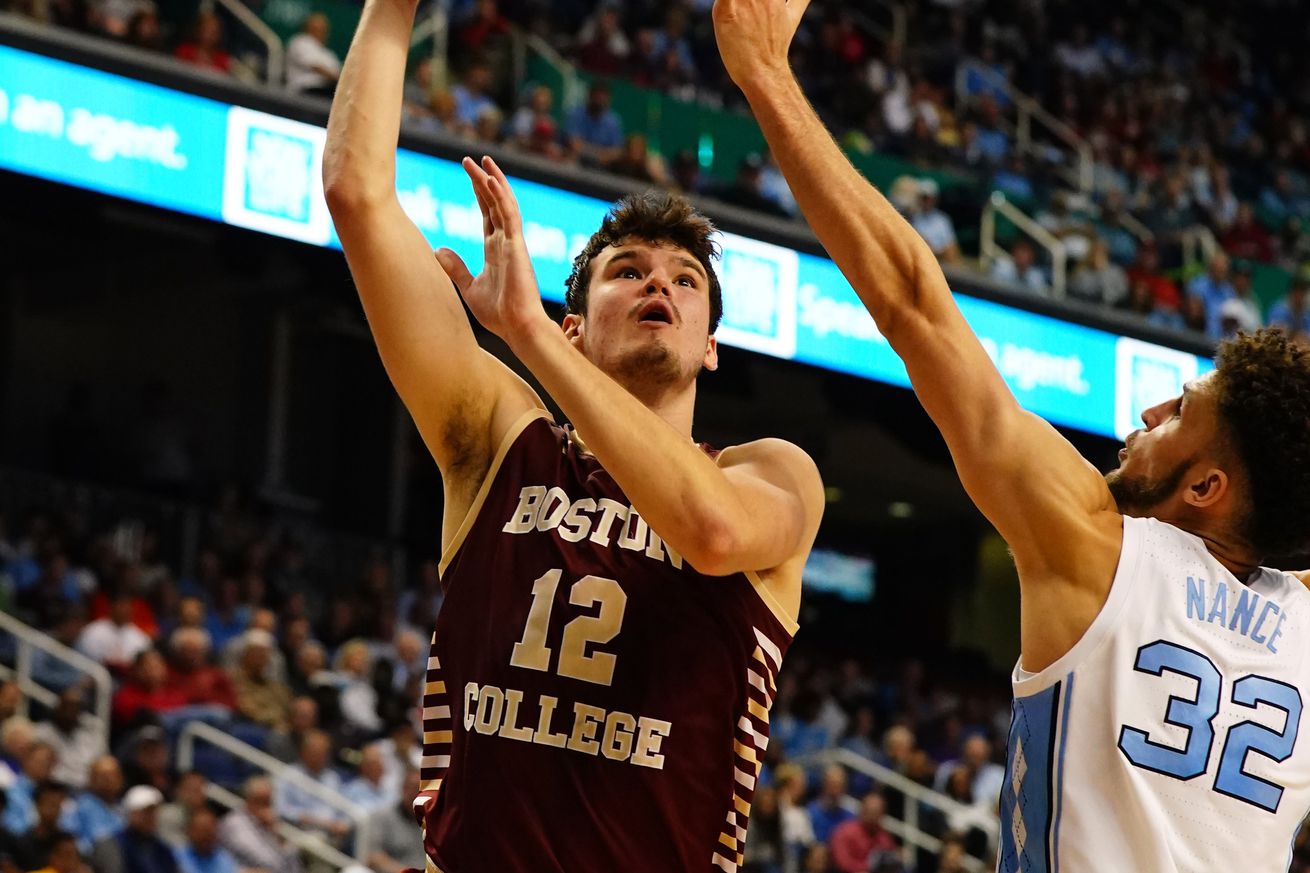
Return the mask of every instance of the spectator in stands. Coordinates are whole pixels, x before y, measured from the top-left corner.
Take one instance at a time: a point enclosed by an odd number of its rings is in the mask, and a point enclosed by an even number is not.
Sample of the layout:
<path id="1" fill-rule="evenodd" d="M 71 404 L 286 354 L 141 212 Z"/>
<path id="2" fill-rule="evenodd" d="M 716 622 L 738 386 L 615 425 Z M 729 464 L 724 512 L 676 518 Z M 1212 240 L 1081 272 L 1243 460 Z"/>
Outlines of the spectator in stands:
<path id="1" fill-rule="evenodd" d="M 161 839 L 177 850 L 187 844 L 189 823 L 200 809 L 209 810 L 206 795 L 207 778 L 201 773 L 196 771 L 189 771 L 179 775 L 173 792 L 174 800 L 161 806 L 157 815 L 158 832 Z"/>
<path id="2" fill-rule="evenodd" d="M 342 791 L 343 796 L 370 812 L 390 804 L 396 799 L 396 795 L 390 791 L 384 779 L 385 771 L 382 749 L 374 744 L 363 748 L 358 766 L 358 776 L 346 783 Z"/>
<path id="3" fill-rule="evenodd" d="M 751 153 L 742 158 L 738 166 L 737 175 L 732 183 L 714 187 L 708 193 L 719 201 L 741 208 L 780 218 L 789 218 L 788 214 L 778 205 L 766 197 L 762 191 L 762 177 L 764 166 L 764 159 L 759 154 Z"/>
<path id="4" fill-rule="evenodd" d="M 617 0 L 603 0 L 592 15 L 584 23 L 575 40 L 574 57 L 579 66 L 591 73 L 602 76 L 615 76 L 625 69 L 632 50 L 631 43 L 623 31 L 620 15 L 621 8 Z"/>
<path id="5" fill-rule="evenodd" d="M 261 607 L 250 610 L 247 630 L 260 630 L 270 635 L 275 641 L 278 628 L 278 620 L 277 613 L 270 609 Z M 244 636 L 230 640 L 221 652 L 221 666 L 230 673 L 238 672 L 245 645 Z M 269 675 L 274 681 L 285 682 L 287 677 L 286 661 L 280 648 L 275 645 L 269 656 Z"/>
<path id="6" fill-rule="evenodd" d="M 32 796 L 31 825 L 23 828 L 8 828 L 15 837 L 14 854 L 16 863 L 21 870 L 28 871 L 38 870 L 48 864 L 51 851 L 59 838 L 68 832 L 62 827 L 69 817 L 63 812 L 67 794 L 66 789 L 56 782 L 44 780 L 34 786 Z M 9 801 L 12 805 L 14 799 L 11 791 Z"/>
<path id="7" fill-rule="evenodd" d="M 645 184 L 662 186 L 667 184 L 667 174 L 662 160 L 649 152 L 647 140 L 643 134 L 631 133 L 627 135 L 622 153 L 609 166 L 610 171 Z"/>
<path id="8" fill-rule="evenodd" d="M 1282 227 L 1290 217 L 1299 215 L 1303 210 L 1302 199 L 1297 195 L 1291 174 L 1287 169 L 1280 169 L 1275 173 L 1271 182 L 1264 187 L 1259 196 L 1259 204 L 1262 212 L 1273 226 Z"/>
<path id="9" fill-rule="evenodd" d="M 771 151 L 765 150 L 764 155 L 764 163 L 761 171 L 760 190 L 763 196 L 790 217 L 796 217 L 799 213 L 799 206 Z"/>
<path id="10" fill-rule="evenodd" d="M 125 759 L 124 768 L 124 781 L 130 786 L 143 785 L 153 787 L 162 793 L 170 793 L 172 781 L 169 765 L 169 751 L 164 730 L 156 725 L 150 724 L 141 728 L 129 738 L 122 753 Z"/>
<path id="11" fill-rule="evenodd" d="M 326 681 L 327 654 L 323 645 L 315 640 L 310 640 L 302 645 L 295 655 L 289 679 L 291 692 L 299 696 L 313 696 Z"/>
<path id="12" fill-rule="evenodd" d="M 416 741 L 414 725 L 408 720 L 395 722 L 390 729 L 386 738 L 379 740 L 374 744 L 380 751 L 384 769 L 383 781 L 389 793 L 397 794 L 401 792 L 401 783 L 405 773 L 420 766 L 421 760 L 421 749 Z"/>
<path id="13" fill-rule="evenodd" d="M 233 855 L 221 846 L 218 837 L 218 817 L 206 806 L 201 806 L 193 811 L 187 824 L 187 844 L 175 851 L 178 873 L 239 873 L 238 863 Z"/>
<path id="14" fill-rule="evenodd" d="M 298 759 L 302 741 L 308 733 L 318 729 L 319 723 L 319 709 L 316 700 L 311 696 L 298 696 L 291 701 L 289 711 L 288 730 L 270 733 L 267 742 L 267 751 L 279 760 L 289 763 Z"/>
<path id="15" fill-rule="evenodd" d="M 179 627 L 171 636 L 172 661 L 169 672 L 169 686 L 181 694 L 188 705 L 213 706 L 232 712 L 236 706 L 235 693 L 230 676 L 223 669 L 208 662 L 211 647 L 208 633 L 199 627 Z"/>
<path id="16" fill-rule="evenodd" d="M 489 95 L 492 83 L 492 69 L 484 62 L 479 61 L 470 65 L 466 71 L 461 82 L 453 88 L 451 92 L 455 102 L 455 116 L 459 123 L 470 129 L 475 128 L 481 115 L 488 108 L 499 110 L 495 103 Z"/>
<path id="17" fill-rule="evenodd" d="M 202 9 L 196 16 L 191 25 L 187 39 L 177 46 L 174 53 L 178 59 L 203 69 L 212 70 L 226 74 L 231 72 L 232 57 L 223 47 L 223 24 L 215 11 Z"/>
<path id="18" fill-rule="evenodd" d="M 89 776 L 84 778 L 88 789 L 75 797 L 71 819 L 67 823 L 68 828 L 76 838 L 79 849 L 83 854 L 89 854 L 97 842 L 103 838 L 116 836 L 125 827 L 125 820 L 119 805 L 123 789 L 123 775 L 118 759 L 106 754 L 94 761 L 88 768 Z"/>
<path id="19" fill-rule="evenodd" d="M 997 804 L 1005 775 L 1005 768 L 991 760 L 992 744 L 985 736 L 976 733 L 967 737 L 962 744 L 959 759 L 945 762 L 938 768 L 934 781 L 934 789 L 943 791 L 952 772 L 962 766 L 971 778 L 971 802 L 989 807 Z"/>
<path id="20" fill-rule="evenodd" d="M 22 702 L 22 694 L 18 683 L 13 680 L 0 680 L 0 726 L 4 725 L 11 718 L 17 715 Z"/>
<path id="21" fill-rule="evenodd" d="M 284 730 L 287 725 L 290 702 L 290 692 L 286 685 L 275 681 L 270 674 L 270 665 L 275 643 L 271 634 L 261 629 L 251 629 L 244 634 L 241 660 L 237 671 L 233 677 L 238 712 L 244 718 L 261 726 L 275 730 Z"/>
<path id="22" fill-rule="evenodd" d="M 671 177 L 670 184 L 673 189 L 685 195 L 692 196 L 702 193 L 701 170 L 699 162 L 695 153 L 689 150 L 682 150 L 675 155 L 671 165 Z"/>
<path id="23" fill-rule="evenodd" d="M 35 740 L 49 745 L 55 752 L 57 763 L 51 777 L 72 789 L 80 789 L 86 786 L 91 763 L 107 753 L 104 729 L 97 719 L 84 711 L 84 688 L 75 685 L 62 692 L 50 720 L 37 726 L 34 733 Z"/>
<path id="24" fill-rule="evenodd" d="M 859 803 L 847 794 L 847 772 L 841 765 L 833 764 L 825 768 L 822 775 L 819 796 L 809 803 L 808 810 L 815 838 L 820 842 L 827 842 L 831 833 L 837 826 L 854 817 L 859 809 Z"/>
<path id="25" fill-rule="evenodd" d="M 536 139 L 540 128 L 544 127 L 552 132 L 548 135 L 552 139 L 558 134 L 553 116 L 554 94 L 548 87 L 540 85 L 535 87 L 529 92 L 528 98 L 515 112 L 507 125 L 507 143 L 526 151 L 538 151 Z M 405 618 L 402 606 L 400 618 L 403 622 Z"/>
<path id="26" fill-rule="evenodd" d="M 1087 257 L 1078 265 L 1068 286 L 1068 297 L 1089 303 L 1115 307 L 1122 305 L 1128 298 L 1128 280 L 1125 270 L 1111 260 L 1109 245 L 1099 237 L 1094 241 Z"/>
<path id="27" fill-rule="evenodd" d="M 336 672 L 340 679 L 340 712 L 349 727 L 364 734 L 376 736 L 384 727 L 378 711 L 379 702 L 377 691 L 372 682 L 372 662 L 367 643 L 357 639 L 344 644 L 338 652 L 336 662 Z"/>
<path id="28" fill-rule="evenodd" d="M 126 44 L 143 50 L 159 53 L 165 52 L 165 41 L 157 10 L 153 5 L 137 9 L 131 16 L 123 39 Z"/>
<path id="29" fill-rule="evenodd" d="M 56 762 L 53 749 L 47 744 L 32 741 L 24 753 L 20 774 L 6 792 L 6 807 L 0 824 L 12 834 L 21 835 L 30 830 L 37 823 L 37 811 L 35 797 L 37 787 L 49 781 Z"/>
<path id="30" fill-rule="evenodd" d="M 808 849 L 801 860 L 800 873 L 837 873 L 837 868 L 833 866 L 832 854 L 828 846 L 822 843 L 817 843 Z"/>
<path id="31" fill-rule="evenodd" d="M 23 769 L 22 763 L 34 741 L 35 728 L 30 721 L 21 716 L 12 715 L 0 724 L 0 792 L 6 792 L 19 779 Z M 3 814 L 0 813 L 0 825 L 4 820 Z"/>
<path id="32" fill-rule="evenodd" d="M 962 873 L 966 870 L 965 863 L 966 854 L 963 842 L 959 837 L 953 834 L 947 834 L 942 840 L 940 851 L 937 861 L 937 873 Z"/>
<path id="33" fill-rule="evenodd" d="M 801 856 L 805 850 L 816 842 L 812 822 L 804 803 L 807 781 L 805 770 L 794 764 L 787 763 L 778 767 L 775 774 L 782 838 L 787 856 L 792 862 Z"/>
<path id="34" fill-rule="evenodd" d="M 835 828 L 830 839 L 833 866 L 842 873 L 864 873 L 873 869 L 872 862 L 879 853 L 890 853 L 898 850 L 897 842 L 881 823 L 886 810 L 886 802 L 878 792 L 871 792 L 862 800 L 858 816 L 847 821 Z"/>
<path id="35" fill-rule="evenodd" d="M 1254 297 L 1251 263 L 1244 261 L 1239 261 L 1234 265 L 1232 282 L 1234 290 L 1234 296 L 1222 304 L 1220 311 L 1220 338 L 1231 338 L 1241 332 L 1253 332 L 1263 326 L 1263 319 L 1259 301 Z"/>
<path id="36" fill-rule="evenodd" d="M 611 90 L 609 84 L 601 80 L 596 80 L 590 86 L 586 103 L 577 107 L 569 114 L 565 127 L 573 156 L 588 166 L 605 167 L 618 157 L 624 141 L 623 127 L 618 115 L 611 108 Z"/>
<path id="37" fill-rule="evenodd" d="M 1018 287 L 1023 290 L 1044 295 L 1048 292 L 1048 283 L 1045 273 L 1037 263 L 1037 254 L 1035 246 L 1025 237 L 1020 237 L 1012 244 L 1010 255 L 1000 254 L 993 261 L 990 273 L 992 278 Z"/>
<path id="38" fill-rule="evenodd" d="M 962 260 L 953 222 L 937 205 L 939 192 L 939 185 L 935 179 L 926 178 L 919 180 L 919 195 L 915 211 L 911 219 L 911 223 L 939 260 L 945 263 L 956 264 Z"/>
<path id="39" fill-rule="evenodd" d="M 1187 292 L 1190 297 L 1199 298 L 1203 305 L 1205 316 L 1205 332 L 1213 339 L 1217 339 L 1222 335 L 1220 311 L 1224 302 L 1232 298 L 1235 294 L 1230 277 L 1230 263 L 1226 254 L 1217 251 L 1210 259 L 1206 272 L 1195 277 L 1187 286 Z"/>
<path id="40" fill-rule="evenodd" d="M 108 616 L 93 621 L 84 628 L 77 642 L 76 649 L 81 653 L 115 671 L 122 672 L 135 662 L 141 653 L 151 648 L 152 639 L 133 623 L 135 596 L 129 590 L 120 590 L 110 599 Z"/>
<path id="41" fill-rule="evenodd" d="M 168 685 L 168 671 L 163 657 L 157 650 L 148 648 L 138 654 L 129 677 L 115 693 L 113 703 L 113 719 L 117 727 L 125 727 L 141 721 L 153 721 L 156 717 L 173 712 L 186 705 L 186 700 L 181 691 Z"/>
<path id="42" fill-rule="evenodd" d="M 283 839 L 276 829 L 278 819 L 273 804 L 274 787 L 267 777 L 255 776 L 246 781 L 243 788 L 244 806 L 228 813 L 219 825 L 218 834 L 219 842 L 243 868 L 261 870 L 271 873 L 302 873 L 297 851 Z"/>
<path id="43" fill-rule="evenodd" d="M 392 873 L 405 868 L 423 869 L 425 865 L 422 831 L 416 822 L 411 804 L 420 787 L 419 773 L 415 768 L 406 769 L 398 798 L 393 796 L 391 801 L 371 814 L 370 825 L 374 848 L 367 861 L 376 873 Z"/>
<path id="44" fill-rule="evenodd" d="M 454 46 L 459 57 L 490 57 L 505 50 L 511 27 L 509 20 L 502 13 L 497 0 L 476 0 L 471 14 L 460 22 L 454 30 Z"/>
<path id="45" fill-rule="evenodd" d="M 89 868 L 83 863 L 78 851 L 76 843 L 72 835 L 60 832 L 55 835 L 51 842 L 47 856 L 46 866 L 35 871 L 35 873 L 89 873 Z"/>
<path id="46" fill-rule="evenodd" d="M 127 826 L 118 835 L 100 840 L 92 851 L 92 866 L 96 873 L 179 873 L 173 850 L 157 836 L 157 810 L 163 802 L 163 795 L 155 787 L 139 785 L 129 789 L 123 800 L 123 810 L 127 819 Z"/>
<path id="47" fill-rule="evenodd" d="M 341 61 L 335 52 L 327 45 L 330 29 L 330 22 L 326 15 L 320 12 L 314 12 L 307 17 L 300 32 L 288 41 L 286 50 L 287 88 L 292 92 L 331 97 L 334 92 L 341 68 Z M 216 638 L 215 646 L 221 645 Z"/>
<path id="48" fill-rule="evenodd" d="M 1139 282 L 1144 283 L 1151 296 L 1153 302 L 1148 311 L 1159 309 L 1176 311 L 1180 309 L 1182 301 L 1178 286 L 1160 272 L 1158 250 L 1153 244 L 1145 244 L 1139 248 L 1137 260 L 1127 273 L 1131 286 Z"/>
<path id="49" fill-rule="evenodd" d="M 274 807 L 280 817 L 302 828 L 324 832 L 335 841 L 341 840 L 350 830 L 349 821 L 341 810 L 325 802 L 302 787 L 297 780 L 283 776 L 275 782 Z M 326 733 L 315 730 L 307 733 L 301 743 L 299 763 L 292 765 L 288 771 L 315 783 L 331 792 L 339 794 L 341 790 L 340 776 L 330 767 L 331 741 Z"/>
<path id="50" fill-rule="evenodd" d="M 1273 238 L 1256 218 L 1254 209 L 1249 202 L 1242 202 L 1238 208 L 1234 222 L 1222 235 L 1221 242 L 1224 249 L 1233 257 L 1239 259 L 1246 259 L 1262 263 L 1272 263 L 1275 258 Z"/>
<path id="51" fill-rule="evenodd" d="M 47 688 L 61 691 L 86 682 L 86 675 L 80 668 L 71 664 L 63 658 L 39 648 L 32 653 L 31 670 L 34 682 Z M 68 604 L 47 614 L 50 624 L 45 628 L 52 639 L 70 648 L 75 648 L 85 624 L 82 605 L 78 604 Z"/>
<path id="52" fill-rule="evenodd" d="M 1271 326 L 1282 328 L 1295 338 L 1303 340 L 1310 340 L 1310 275 L 1304 269 L 1293 276 L 1288 294 L 1270 308 L 1268 321 Z"/>
<path id="53" fill-rule="evenodd" d="M 478 115 L 472 131 L 472 138 L 488 144 L 498 143 L 503 139 L 504 116 L 499 108 L 493 105 L 483 107 Z"/>

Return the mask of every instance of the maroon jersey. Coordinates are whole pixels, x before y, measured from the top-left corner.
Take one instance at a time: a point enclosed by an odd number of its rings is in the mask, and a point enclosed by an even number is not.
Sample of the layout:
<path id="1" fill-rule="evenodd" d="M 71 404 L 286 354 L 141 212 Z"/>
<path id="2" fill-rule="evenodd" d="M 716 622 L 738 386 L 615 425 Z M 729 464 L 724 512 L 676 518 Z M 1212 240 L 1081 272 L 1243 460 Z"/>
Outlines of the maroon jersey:
<path id="1" fill-rule="evenodd" d="M 733 871 L 740 864 L 752 796 L 768 736 L 768 713 L 782 656 L 797 628 L 753 573 L 709 578 L 688 565 L 639 517 L 612 478 L 573 435 L 534 410 L 510 430 L 468 515 L 442 558 L 444 601 L 433 637 L 424 700 L 424 790 L 431 799 L 423 819 L 429 868 L 448 873 L 669 873 L 676 871 Z"/>

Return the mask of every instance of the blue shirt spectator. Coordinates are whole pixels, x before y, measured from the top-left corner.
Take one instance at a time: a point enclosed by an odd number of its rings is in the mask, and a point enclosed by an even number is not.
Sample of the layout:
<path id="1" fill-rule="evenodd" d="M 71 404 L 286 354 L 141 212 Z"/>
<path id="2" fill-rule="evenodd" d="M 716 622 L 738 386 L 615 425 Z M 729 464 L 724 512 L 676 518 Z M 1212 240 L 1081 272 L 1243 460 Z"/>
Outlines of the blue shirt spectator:
<path id="1" fill-rule="evenodd" d="M 1229 277 L 1229 262 L 1226 255 L 1219 253 L 1212 257 L 1207 272 L 1195 277 L 1187 286 L 1188 295 L 1200 298 L 1204 304 L 1206 317 L 1206 333 L 1216 339 L 1222 337 L 1222 325 L 1221 310 L 1224 302 L 1237 296 Z"/>
<path id="2" fill-rule="evenodd" d="M 367 811 L 371 812 L 394 803 L 399 799 L 393 785 L 386 780 L 386 766 L 382 748 L 375 744 L 364 748 L 360 759 L 358 776 L 345 785 L 342 793 L 348 799 Z"/>
<path id="3" fill-rule="evenodd" d="M 288 773 L 276 780 L 274 795 L 274 808 L 278 816 L 304 828 L 345 832 L 348 819 L 342 809 L 328 803 L 302 785 L 302 781 L 307 779 L 334 793 L 340 793 L 342 785 L 340 775 L 328 766 L 331 749 L 330 739 L 322 731 L 312 730 L 305 733 L 300 746 L 300 762 L 290 767 Z M 296 773 L 300 778 L 287 778 Z"/>
<path id="4" fill-rule="evenodd" d="M 617 114 L 611 108 L 611 92 L 604 82 L 598 81 L 592 84 L 586 103 L 575 108 L 567 117 L 565 129 L 575 151 L 594 164 L 605 164 L 613 160 L 624 143 L 623 125 Z"/>
<path id="5" fill-rule="evenodd" d="M 454 87 L 450 92 L 455 102 L 455 114 L 458 121 L 471 127 L 476 125 L 480 116 L 488 108 L 499 109 L 488 95 L 492 82 L 491 69 L 484 64 L 474 64 L 466 72 L 462 83 Z"/>
<path id="6" fill-rule="evenodd" d="M 116 804 L 112 805 L 89 791 L 79 795 L 73 802 L 72 814 L 66 829 L 76 837 L 79 850 L 84 856 L 89 855 L 96 842 L 103 838 L 116 835 L 125 828 L 125 819 Z"/>
<path id="7" fill-rule="evenodd" d="M 1268 324 L 1272 327 L 1279 327 L 1294 334 L 1310 335 L 1310 300 L 1307 293 L 1310 289 L 1310 279 L 1298 276 L 1294 279 L 1288 295 L 1271 307 L 1268 314 Z"/>
<path id="8" fill-rule="evenodd" d="M 192 846 L 189 846 L 175 850 L 176 859 L 179 873 L 239 873 L 239 869 L 233 855 L 225 849 L 218 848 L 206 853 L 202 853 Z"/>

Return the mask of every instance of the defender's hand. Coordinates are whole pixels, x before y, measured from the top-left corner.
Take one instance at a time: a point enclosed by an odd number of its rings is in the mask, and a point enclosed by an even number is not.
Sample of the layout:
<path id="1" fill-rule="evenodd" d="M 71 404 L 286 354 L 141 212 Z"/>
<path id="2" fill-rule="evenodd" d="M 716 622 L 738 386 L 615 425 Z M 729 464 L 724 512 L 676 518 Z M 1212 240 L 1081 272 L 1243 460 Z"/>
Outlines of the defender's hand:
<path id="1" fill-rule="evenodd" d="M 811 0 L 715 0 L 712 13 L 716 38 L 725 67 L 734 81 L 743 88 L 756 77 L 788 72 L 789 47 Z"/>
<path id="2" fill-rule="evenodd" d="M 503 173 L 491 158 L 484 157 L 481 166 L 466 156 L 462 164 L 471 181 L 484 221 L 484 271 L 475 278 L 457 253 L 445 248 L 436 251 L 437 259 L 480 324 L 508 342 L 525 332 L 550 323 L 542 303 L 532 264 L 523 235 L 522 221 L 517 202 Z"/>

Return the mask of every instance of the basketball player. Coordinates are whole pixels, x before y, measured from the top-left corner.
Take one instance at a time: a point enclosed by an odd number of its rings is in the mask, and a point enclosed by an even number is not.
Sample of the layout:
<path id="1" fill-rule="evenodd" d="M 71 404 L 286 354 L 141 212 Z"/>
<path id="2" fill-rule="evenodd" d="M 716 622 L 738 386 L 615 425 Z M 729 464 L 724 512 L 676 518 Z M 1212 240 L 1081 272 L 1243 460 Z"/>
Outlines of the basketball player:
<path id="1" fill-rule="evenodd" d="M 1014 675 L 1015 697 L 1006 782 L 1001 795 L 1001 871 L 1270 871 L 1287 868 L 1292 839 L 1310 804 L 1310 743 L 1297 744 L 1310 666 L 1310 595 L 1294 576 L 1259 566 L 1262 559 L 1304 552 L 1310 540 L 1310 351 L 1276 332 L 1261 332 L 1224 344 L 1215 371 L 1187 385 L 1182 395 L 1143 412 L 1144 427 L 1128 437 L 1119 468 L 1104 478 L 1050 425 L 1021 408 L 963 318 L 931 251 L 890 204 L 851 167 L 808 104 L 788 67 L 788 49 L 808 0 L 717 0 L 713 16 L 723 61 L 747 98 L 810 224 L 906 365 L 913 387 L 944 436 L 968 493 L 1011 547 L 1021 580 L 1021 658 Z"/>
<path id="2" fill-rule="evenodd" d="M 484 217 L 485 268 L 477 277 L 448 249 L 433 255 L 395 196 L 394 165 L 414 0 L 368 0 L 334 100 L 323 167 L 327 198 L 384 365 L 442 472 L 445 496 L 440 569 L 446 597 L 433 637 L 425 695 L 422 815 L 429 869 L 453 873 L 629 873 L 732 869 L 741 862 L 747 815 L 766 740 L 777 669 L 796 628 L 801 570 L 819 525 L 824 499 L 818 472 L 805 452 L 777 439 L 714 451 L 691 439 L 698 372 L 718 367 L 714 333 L 722 313 L 712 225 L 685 201 L 664 193 L 620 200 L 574 263 L 563 330 L 544 311 L 509 182 L 491 160 L 464 162 Z M 499 336 L 555 400 L 574 427 L 557 426 L 531 388 L 476 343 L 459 294 L 482 325 Z"/>

